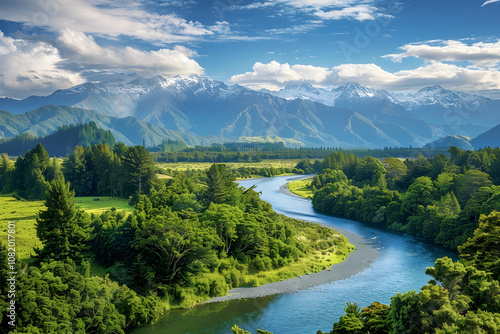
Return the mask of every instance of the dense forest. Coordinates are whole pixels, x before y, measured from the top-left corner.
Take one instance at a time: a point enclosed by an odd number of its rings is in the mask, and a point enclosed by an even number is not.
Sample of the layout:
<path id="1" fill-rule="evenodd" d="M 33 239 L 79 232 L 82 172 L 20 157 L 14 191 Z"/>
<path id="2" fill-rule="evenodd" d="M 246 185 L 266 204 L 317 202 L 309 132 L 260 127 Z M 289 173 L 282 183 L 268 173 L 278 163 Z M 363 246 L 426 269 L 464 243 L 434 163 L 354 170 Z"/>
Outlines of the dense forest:
<path id="1" fill-rule="evenodd" d="M 314 191 L 313 204 L 316 209 L 336 215 L 374 223 L 393 229 L 428 239 L 443 246 L 455 249 L 469 239 L 478 225 L 479 217 L 483 214 L 487 215 L 494 211 L 500 211 L 500 149 L 489 148 L 476 151 L 463 151 L 453 146 L 449 151 L 450 157 L 440 154 L 432 158 L 419 157 L 415 159 L 402 161 L 394 158 L 386 158 L 382 162 L 372 157 L 358 158 L 352 154 L 341 152 L 334 153 L 321 162 L 311 165 L 307 161 L 301 162 L 300 167 L 308 172 L 321 169 L 310 184 Z"/>
<path id="2" fill-rule="evenodd" d="M 37 143 L 41 143 L 51 156 L 63 157 L 70 152 L 78 145 L 87 148 L 100 143 L 105 144 L 111 147 L 115 146 L 115 139 L 112 133 L 98 128 L 94 122 L 77 125 L 66 125 L 58 128 L 58 130 L 44 137 L 39 137 L 26 132 L 19 135 L 13 138 L 2 139 L 0 142 L 0 152 L 5 152 L 12 156 L 23 155 L 30 149 L 34 147 Z"/>
<path id="3" fill-rule="evenodd" d="M 36 232 L 43 246 L 36 249 L 30 263 L 17 262 L 16 292 L 17 328 L 11 333 L 123 333 L 126 329 L 155 321 L 166 310 L 179 307 L 186 308 L 215 296 L 225 295 L 233 286 L 254 286 L 274 280 L 279 280 L 327 268 L 313 264 L 304 272 L 287 271 L 288 266 L 300 262 L 318 252 L 343 260 L 352 249 L 346 238 L 327 228 L 278 215 L 252 188 L 244 189 L 237 186 L 234 174 L 225 165 L 213 164 L 209 170 L 180 174 L 171 179 L 157 179 L 151 154 L 142 146 L 128 147 L 119 143 L 112 149 L 104 143 L 85 148 L 78 146 L 60 164 L 57 159 L 51 159 L 42 144 L 38 144 L 13 163 L 3 153 L 0 165 L 0 179 L 2 191 L 12 193 L 19 199 L 44 199 L 46 208 L 38 214 Z M 135 207 L 133 214 L 114 211 L 90 215 L 76 207 L 74 196 L 120 196 L 128 198 Z M 8 252 L 3 245 L 0 254 L 0 276 L 6 280 Z M 109 274 L 105 277 L 90 277 L 92 263 L 102 265 Z M 7 304 L 7 285 L 1 285 L 0 305 L 5 311 Z M 10 328 L 4 321 L 1 328 Z"/>
<path id="4" fill-rule="evenodd" d="M 325 147 L 309 148 L 284 148 L 280 150 L 275 147 L 261 146 L 255 147 L 249 143 L 234 143 L 231 145 L 227 144 L 223 145 L 214 145 L 205 148 L 199 147 L 193 148 L 189 148 L 176 152 L 164 151 L 160 149 L 154 149 L 155 152 L 154 157 L 156 161 L 165 163 L 174 162 L 205 162 L 216 163 L 239 162 L 259 162 L 263 160 L 276 159 L 323 159 L 334 152 L 345 152 L 340 148 L 329 148 Z M 415 158 L 421 155 L 428 157 L 433 157 L 439 154 L 447 154 L 446 149 L 426 149 L 404 148 L 391 148 L 389 147 L 382 150 L 378 149 L 357 149 L 350 151 L 357 157 L 373 156 L 379 158 L 393 157 L 404 158 Z"/>

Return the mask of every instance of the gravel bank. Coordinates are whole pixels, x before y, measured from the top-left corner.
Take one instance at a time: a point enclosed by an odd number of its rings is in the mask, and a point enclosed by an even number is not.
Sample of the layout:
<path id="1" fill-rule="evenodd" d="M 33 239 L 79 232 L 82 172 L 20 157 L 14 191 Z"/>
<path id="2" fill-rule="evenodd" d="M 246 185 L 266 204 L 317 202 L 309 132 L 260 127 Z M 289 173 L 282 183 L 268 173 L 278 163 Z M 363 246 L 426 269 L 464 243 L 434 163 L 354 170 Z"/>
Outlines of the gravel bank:
<path id="1" fill-rule="evenodd" d="M 356 247 L 355 251 L 351 252 L 346 260 L 338 264 L 333 265 L 329 270 L 324 270 L 320 272 L 278 282 L 270 283 L 258 287 L 242 288 L 234 288 L 225 296 L 213 298 L 206 303 L 217 302 L 245 298 L 255 298 L 278 294 L 292 293 L 310 288 L 316 286 L 348 278 L 368 268 L 371 264 L 380 254 L 374 247 L 373 240 L 366 239 L 360 236 L 337 227 L 334 229 L 347 237 L 350 243 Z M 281 193 L 296 197 L 301 197 L 290 192 L 285 185 L 280 188 Z M 331 226 L 325 225 L 321 225 L 327 227 L 332 228 Z"/>

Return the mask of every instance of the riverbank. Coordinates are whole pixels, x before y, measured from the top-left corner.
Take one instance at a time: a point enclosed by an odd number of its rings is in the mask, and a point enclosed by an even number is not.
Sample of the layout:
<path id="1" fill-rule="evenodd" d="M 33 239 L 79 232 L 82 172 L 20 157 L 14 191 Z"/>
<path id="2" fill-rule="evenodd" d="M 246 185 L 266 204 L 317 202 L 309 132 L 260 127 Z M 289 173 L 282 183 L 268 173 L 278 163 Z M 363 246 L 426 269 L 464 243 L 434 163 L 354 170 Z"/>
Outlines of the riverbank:
<path id="1" fill-rule="evenodd" d="M 313 287 L 349 278 L 369 268 L 373 262 L 379 257 L 380 253 L 375 247 L 374 240 L 367 239 L 343 229 L 324 224 L 319 225 L 333 229 L 343 234 L 356 249 L 348 255 L 347 259 L 340 263 L 333 265 L 330 269 L 307 275 L 278 282 L 270 283 L 258 287 L 240 288 L 234 288 L 225 296 L 212 298 L 204 303 L 218 302 L 246 298 L 255 298 L 279 294 L 293 293 Z M 304 199 L 303 197 L 296 195 L 289 191 L 286 184 L 280 187 L 280 192 L 293 197 Z"/>

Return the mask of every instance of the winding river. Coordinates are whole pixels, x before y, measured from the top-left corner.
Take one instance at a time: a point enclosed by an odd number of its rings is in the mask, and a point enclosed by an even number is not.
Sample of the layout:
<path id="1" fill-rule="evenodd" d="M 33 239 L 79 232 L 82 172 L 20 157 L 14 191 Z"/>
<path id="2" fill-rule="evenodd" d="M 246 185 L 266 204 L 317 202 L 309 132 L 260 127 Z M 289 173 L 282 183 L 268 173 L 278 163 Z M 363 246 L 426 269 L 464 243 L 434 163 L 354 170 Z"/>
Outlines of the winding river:
<path id="1" fill-rule="evenodd" d="M 290 196 L 280 192 L 280 188 L 288 182 L 305 176 L 286 176 L 280 177 L 246 180 L 238 183 L 246 188 L 256 184 L 256 191 L 262 192 L 261 198 L 271 204 L 276 212 L 284 214 L 290 217 L 337 227 L 371 240 L 380 255 L 368 269 L 346 279 L 314 287 L 294 293 L 251 299 L 235 300 L 223 302 L 203 304 L 190 310 L 174 311 L 169 313 L 156 324 L 134 330 L 134 334 L 158 333 L 165 334 L 205 333 L 223 334 L 232 333 L 231 327 L 236 325 L 255 334 L 257 328 L 267 330 L 274 333 L 313 334 L 320 330 L 330 332 L 332 325 L 344 313 L 343 309 L 347 301 L 356 302 L 363 308 L 375 300 L 389 305 L 390 298 L 398 292 L 405 292 L 409 290 L 418 290 L 429 281 L 430 277 L 425 275 L 425 268 L 432 266 L 437 258 L 445 256 L 457 258 L 455 253 L 414 237 L 397 233 L 367 224 L 320 214 L 313 209 L 310 200 Z"/>

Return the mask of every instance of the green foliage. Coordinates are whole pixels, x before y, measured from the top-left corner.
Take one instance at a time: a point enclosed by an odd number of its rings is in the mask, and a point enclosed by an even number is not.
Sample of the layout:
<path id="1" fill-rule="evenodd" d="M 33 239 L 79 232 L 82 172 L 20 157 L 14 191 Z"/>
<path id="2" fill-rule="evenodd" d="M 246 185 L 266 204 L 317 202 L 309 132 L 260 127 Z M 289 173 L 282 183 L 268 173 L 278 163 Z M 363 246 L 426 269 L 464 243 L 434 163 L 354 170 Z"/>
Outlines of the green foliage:
<path id="1" fill-rule="evenodd" d="M 120 216 L 115 212 L 94 216 L 94 231 L 91 246 L 95 259 L 112 270 L 112 276 L 144 293 L 156 292 L 160 297 L 165 298 L 173 305 L 188 307 L 207 298 L 226 294 L 229 289 L 246 284 L 259 284 L 259 272 L 276 271 L 275 280 L 290 276 L 280 270 L 315 252 L 326 251 L 335 253 L 338 249 L 345 259 L 345 240 L 334 235 L 332 230 L 299 222 L 276 214 L 268 203 L 262 201 L 254 190 L 238 188 L 233 181 L 234 177 L 224 165 L 213 165 L 208 172 L 175 177 L 151 192 L 150 196 L 138 195 L 135 212 L 127 217 Z"/>
<path id="2" fill-rule="evenodd" d="M 356 307 L 352 306 L 345 308 L 346 315 L 342 316 L 338 323 L 334 324 L 334 333 L 437 333 L 441 334 L 462 333 L 497 333 L 500 329 L 500 284 L 498 280 L 498 256 L 499 242 L 498 229 L 500 218 L 500 213 L 495 212 L 490 215 L 481 217 L 479 227 L 474 233 L 474 237 L 470 239 L 459 249 L 462 260 L 458 263 L 447 257 L 436 260 L 434 267 L 427 268 L 426 273 L 434 278 L 427 285 L 423 286 L 419 292 L 412 291 L 392 297 L 390 307 L 376 303 L 362 310 L 360 318 L 362 327 L 358 320 Z"/>
<path id="3" fill-rule="evenodd" d="M 251 333 L 242 329 L 241 329 L 236 325 L 231 328 L 234 334 L 251 334 Z M 273 333 L 266 331 L 258 329 L 257 330 L 257 334 L 273 334 Z"/>
<path id="4" fill-rule="evenodd" d="M 37 237 L 43 242 L 43 249 L 36 249 L 37 257 L 38 262 L 50 260 L 62 260 L 68 258 L 80 262 L 85 248 L 88 237 L 90 221 L 88 215 L 84 212 L 76 209 L 74 199 L 74 192 L 70 190 L 70 184 L 62 178 L 60 179 L 51 181 L 47 190 L 45 204 L 47 209 L 40 212 L 37 221 Z"/>
<path id="5" fill-rule="evenodd" d="M 312 184 L 314 191 L 313 204 L 316 209 L 348 218 L 377 223 L 387 227 L 425 238 L 450 248 L 456 248 L 464 243 L 478 226 L 479 215 L 500 211 L 500 187 L 492 184 L 491 180 L 500 181 L 500 149 L 487 148 L 476 152 L 468 151 L 464 152 L 456 148 L 450 149 L 451 159 L 439 153 L 433 159 L 419 156 L 415 159 L 402 161 L 394 158 L 386 158 L 382 166 L 375 158 L 360 158 L 337 151 L 324 159 L 322 172 L 314 177 Z"/>
<path id="6" fill-rule="evenodd" d="M 389 321 L 391 328 L 389 333 L 394 334 L 424 333 L 424 329 L 422 327 L 422 318 L 420 311 L 422 303 L 418 295 L 414 290 L 403 294 L 399 293 L 395 296 L 391 298 L 391 302 L 389 316 Z"/>
<path id="7" fill-rule="evenodd" d="M 123 159 L 123 165 L 127 175 L 128 181 L 126 181 L 126 185 L 131 185 L 131 187 L 126 187 L 127 191 L 123 191 L 125 196 L 131 195 L 137 193 L 137 194 L 148 193 L 152 187 L 156 177 L 154 170 L 153 159 L 150 153 L 142 146 L 135 146 L 127 149 L 127 150 Z"/>
<path id="8" fill-rule="evenodd" d="M 20 155 L 25 154 L 28 149 L 40 143 L 44 146 L 51 155 L 62 157 L 71 152 L 71 148 L 78 145 L 85 148 L 101 143 L 113 147 L 115 144 L 115 139 L 111 132 L 103 130 L 98 128 L 95 122 L 78 125 L 65 125 L 61 127 L 55 132 L 44 137 L 39 137 L 24 133 L 19 135 L 4 143 L 0 144 L 0 152 L 8 152 L 12 155 Z"/>
<path id="9" fill-rule="evenodd" d="M 161 310 L 157 303 L 151 298 L 140 297 L 135 292 L 108 279 L 95 277 L 87 278 L 79 273 L 74 263 L 70 261 L 54 261 L 49 263 L 43 263 L 40 268 L 30 266 L 18 272 L 16 284 L 18 315 L 15 333 L 124 333 L 124 329 L 139 325 L 156 321 Z"/>
<path id="10" fill-rule="evenodd" d="M 468 240 L 462 246 L 458 247 L 460 256 L 466 263 L 474 265 L 478 269 L 490 272 L 495 280 L 500 280 L 500 213 L 494 212 L 487 216 L 482 216 L 479 222 L 479 228 L 474 231 L 473 237 Z"/>
<path id="11" fill-rule="evenodd" d="M 207 197 L 210 202 L 219 203 L 227 203 L 230 199 L 234 190 L 237 188 L 233 181 L 235 180 L 234 175 L 229 171 L 225 165 L 219 164 L 213 164 L 210 168 L 207 173 Z"/>

